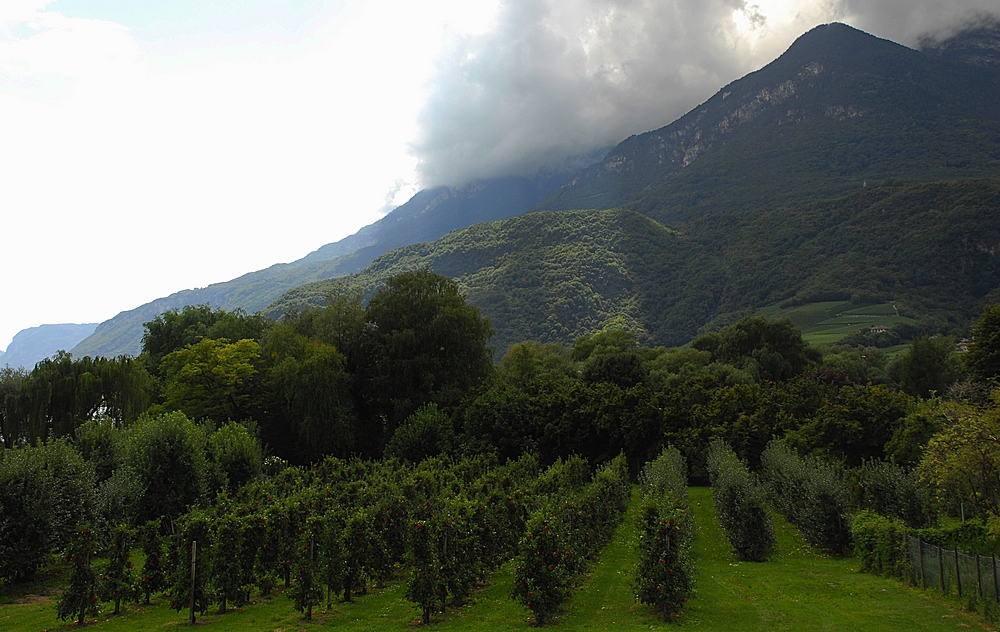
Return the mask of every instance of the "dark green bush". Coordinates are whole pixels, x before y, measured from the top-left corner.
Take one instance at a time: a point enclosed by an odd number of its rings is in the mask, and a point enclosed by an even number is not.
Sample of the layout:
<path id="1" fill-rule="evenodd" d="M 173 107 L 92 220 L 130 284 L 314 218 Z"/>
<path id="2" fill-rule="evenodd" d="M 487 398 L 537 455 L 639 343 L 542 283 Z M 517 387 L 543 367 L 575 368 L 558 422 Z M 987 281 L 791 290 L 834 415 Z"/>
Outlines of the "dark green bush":
<path id="1" fill-rule="evenodd" d="M 926 489 L 920 486 L 914 474 L 893 463 L 876 460 L 870 460 L 851 471 L 851 489 L 855 508 L 870 510 L 887 517 L 900 520 L 910 527 L 919 528 L 931 524 L 934 519 Z"/>
<path id="2" fill-rule="evenodd" d="M 848 554 L 851 549 L 851 537 L 849 513 L 849 495 L 843 468 L 814 458 L 802 459 L 791 449 L 778 441 L 772 441 L 761 455 L 762 475 L 771 501 L 779 512 L 790 522 L 798 527 L 808 542 L 826 552 L 839 555 Z"/>
<path id="3" fill-rule="evenodd" d="M 910 566 L 906 535 L 906 526 L 901 521 L 885 517 L 871 511 L 864 510 L 855 514 L 852 527 L 854 543 L 854 552 L 860 563 L 862 572 L 866 572 L 903 580 L 908 579 L 910 575 Z"/>
<path id="4" fill-rule="evenodd" d="M 93 514 L 95 479 L 93 469 L 66 440 L 60 439 L 33 446 L 4 450 L 0 463 L 0 578 L 18 581 L 30 578 L 49 555 L 62 550 L 73 538 L 78 524 L 92 520 Z"/>
<path id="5" fill-rule="evenodd" d="M 639 601 L 651 605 L 668 621 L 678 616 L 683 605 L 692 593 L 694 564 L 690 554 L 690 547 L 694 532 L 690 514 L 688 510 L 686 465 L 679 451 L 670 446 L 659 457 L 645 466 L 640 477 L 640 484 L 644 497 L 643 511 L 640 519 L 639 562 L 634 582 Z"/>
<path id="6" fill-rule="evenodd" d="M 766 508 L 766 495 L 763 487 L 754 475 L 750 473 L 729 446 L 719 439 L 710 443 L 707 461 L 714 501 L 721 526 L 737 557 L 745 561 L 765 561 L 776 546 L 772 519 Z"/>

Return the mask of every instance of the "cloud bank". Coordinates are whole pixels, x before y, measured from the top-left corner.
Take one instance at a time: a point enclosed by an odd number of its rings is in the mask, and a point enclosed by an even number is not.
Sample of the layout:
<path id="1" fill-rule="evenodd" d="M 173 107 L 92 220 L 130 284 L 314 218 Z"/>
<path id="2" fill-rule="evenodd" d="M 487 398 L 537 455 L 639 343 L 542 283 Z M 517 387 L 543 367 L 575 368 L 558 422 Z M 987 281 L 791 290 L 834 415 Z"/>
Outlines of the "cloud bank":
<path id="1" fill-rule="evenodd" d="M 811 26 L 840 20 L 882 37 L 914 47 L 924 35 L 948 36 L 983 15 L 1000 12 L 994 0 L 560 0 L 502 0 L 488 32 L 453 39 L 438 64 L 418 121 L 419 131 L 413 147 L 422 186 L 447 185 L 458 186 L 477 178 L 533 173 L 537 169 L 667 124 L 710 96 L 722 86 L 770 62 Z"/>

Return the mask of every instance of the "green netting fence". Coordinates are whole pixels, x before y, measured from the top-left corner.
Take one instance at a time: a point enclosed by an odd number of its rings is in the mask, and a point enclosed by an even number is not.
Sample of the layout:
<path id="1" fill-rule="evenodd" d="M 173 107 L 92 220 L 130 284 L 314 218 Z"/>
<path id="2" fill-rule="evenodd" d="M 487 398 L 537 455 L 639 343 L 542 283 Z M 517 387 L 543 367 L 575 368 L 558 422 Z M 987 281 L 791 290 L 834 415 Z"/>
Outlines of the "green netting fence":
<path id="1" fill-rule="evenodd" d="M 911 578 L 915 585 L 941 590 L 944 594 L 956 594 L 961 597 L 976 594 L 981 598 L 985 598 L 1000 602 L 1000 569 L 995 555 L 968 554 L 954 549 L 948 549 L 930 544 L 915 536 L 908 535 L 907 540 L 911 570 Z"/>

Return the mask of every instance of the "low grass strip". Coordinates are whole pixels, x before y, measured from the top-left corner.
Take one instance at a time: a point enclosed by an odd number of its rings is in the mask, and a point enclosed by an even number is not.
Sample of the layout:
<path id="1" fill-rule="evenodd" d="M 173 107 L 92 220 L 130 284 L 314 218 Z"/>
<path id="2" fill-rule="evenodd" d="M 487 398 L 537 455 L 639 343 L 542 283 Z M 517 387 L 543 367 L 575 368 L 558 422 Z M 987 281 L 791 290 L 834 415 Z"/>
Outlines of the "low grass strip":
<path id="1" fill-rule="evenodd" d="M 694 544 L 696 564 L 696 597 L 688 602 L 683 628 L 726 631 L 785 630 L 805 631 L 902 630 L 908 632 L 939 630 L 990 630 L 977 617 L 962 612 L 930 595 L 896 581 L 860 573 L 856 559 L 825 557 L 807 544 L 797 530 L 781 517 L 775 517 L 777 547 L 769 562 L 761 563 L 739 562 L 732 554 L 718 524 L 710 492 L 707 488 L 692 488 L 689 497 L 698 531 Z"/>
<path id="2" fill-rule="evenodd" d="M 977 617 L 963 612 L 931 591 L 923 592 L 896 581 L 860 573 L 855 558 L 827 558 L 808 545 L 796 529 L 778 516 L 775 521 L 777 548 L 770 562 L 760 563 L 737 562 L 719 527 L 708 488 L 691 488 L 689 498 L 698 531 L 693 546 L 696 559 L 696 596 L 686 604 L 681 628 L 730 632 L 786 630 L 805 631 L 895 631 L 992 630 Z M 610 542 L 551 627 L 558 630 L 629 630 L 670 629 L 650 607 L 635 603 L 631 581 L 637 560 L 639 495 L 634 492 L 626 516 Z M 288 598 L 280 594 L 227 614 L 199 617 L 198 629 L 207 631 L 336 630 L 423 630 L 418 609 L 404 599 L 405 582 L 398 581 L 384 590 L 374 590 L 350 604 L 335 603 L 331 610 L 317 609 L 314 622 L 304 622 Z M 530 612 L 508 598 L 514 570 L 509 563 L 499 569 L 488 586 L 476 593 L 467 605 L 435 617 L 430 629 L 441 632 L 475 630 L 530 630 Z M 78 628 L 58 621 L 52 598 L 23 594 L 0 606 L 0 629 L 5 631 L 74 630 Z M 90 629 L 105 631 L 184 629 L 185 614 L 168 609 L 160 595 L 152 607 L 123 606 L 123 617 L 102 616 Z"/>

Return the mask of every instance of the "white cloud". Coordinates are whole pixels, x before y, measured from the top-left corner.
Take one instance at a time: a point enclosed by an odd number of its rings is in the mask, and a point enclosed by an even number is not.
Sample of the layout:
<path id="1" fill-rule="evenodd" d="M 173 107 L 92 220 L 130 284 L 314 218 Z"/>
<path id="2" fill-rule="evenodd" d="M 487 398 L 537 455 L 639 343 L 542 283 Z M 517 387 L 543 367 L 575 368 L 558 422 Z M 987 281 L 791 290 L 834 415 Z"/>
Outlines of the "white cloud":
<path id="1" fill-rule="evenodd" d="M 628 136 L 668 124 L 726 84 L 778 57 L 799 35 L 818 24 L 842 20 L 880 36 L 913 46 L 927 32 L 949 32 L 983 12 L 1000 10 L 995 0 L 503 0 L 492 28 L 478 35 L 456 38 L 439 65 L 420 119 L 420 132 L 414 145 L 424 183 L 458 185 L 472 178 L 530 172 L 542 165 L 619 141 Z"/>
<path id="2" fill-rule="evenodd" d="M 415 135 L 415 120 L 443 33 L 483 30 L 493 12 L 489 3 L 446 2 L 436 6 L 390 0 L 322 4 L 327 12 L 271 2 L 211 4 L 209 25 L 193 17 L 157 15 L 133 29 L 108 15 L 72 17 L 47 9 L 48 1 L 4 1 L 0 9 L 0 130 L 5 145 L 0 157 L 0 201 L 5 211 L 0 261 L 11 274 L 5 275 L 5 306 L 17 305 L 0 313 L 0 349 L 19 329 L 51 322 L 96 322 L 178 290 L 223 281 L 277 262 L 294 260 L 379 218 L 388 200 L 399 204 L 401 192 L 415 190 L 415 161 L 406 142 Z M 227 11 L 241 11 L 253 8 L 262 37 L 225 29 Z M 274 35 L 265 22 L 270 14 L 282 25 Z M 169 30 L 155 30 L 169 19 Z M 244 12 L 237 23 L 247 26 Z"/>

